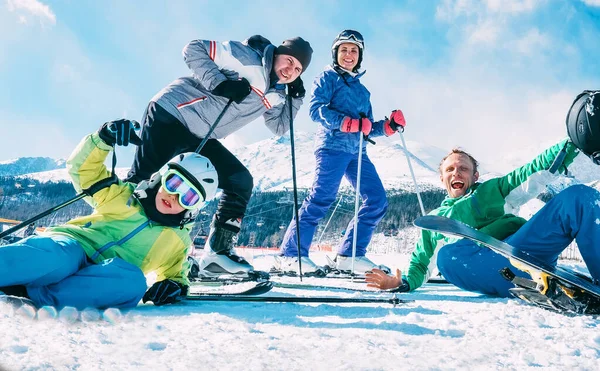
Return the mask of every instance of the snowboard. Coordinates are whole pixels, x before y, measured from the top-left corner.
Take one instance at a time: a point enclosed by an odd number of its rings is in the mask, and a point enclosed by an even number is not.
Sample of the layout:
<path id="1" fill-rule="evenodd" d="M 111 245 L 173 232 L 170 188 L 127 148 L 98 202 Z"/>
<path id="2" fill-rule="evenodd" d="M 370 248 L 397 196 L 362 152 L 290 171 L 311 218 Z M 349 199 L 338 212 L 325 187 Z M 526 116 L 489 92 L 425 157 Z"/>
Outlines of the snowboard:
<path id="1" fill-rule="evenodd" d="M 483 245 L 508 258 L 515 267 L 530 274 L 532 278 L 531 280 L 516 276 L 508 267 L 500 271 L 502 275 L 513 283 L 516 287 L 510 290 L 514 296 L 530 303 L 544 308 L 563 313 L 582 314 L 600 314 L 600 287 L 594 284 L 590 278 L 561 267 L 550 265 L 517 248 L 477 230 L 461 222 L 444 217 L 429 215 L 418 218 L 413 224 L 419 228 L 470 239 Z"/>

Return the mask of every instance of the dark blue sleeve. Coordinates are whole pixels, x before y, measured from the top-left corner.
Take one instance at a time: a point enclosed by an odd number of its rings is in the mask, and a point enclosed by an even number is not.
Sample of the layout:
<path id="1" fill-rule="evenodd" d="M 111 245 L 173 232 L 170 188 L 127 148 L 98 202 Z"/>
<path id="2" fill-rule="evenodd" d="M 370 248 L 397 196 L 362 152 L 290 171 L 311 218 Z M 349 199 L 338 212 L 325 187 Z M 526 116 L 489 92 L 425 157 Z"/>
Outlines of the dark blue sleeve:
<path id="1" fill-rule="evenodd" d="M 312 120 L 319 123 L 330 130 L 339 130 L 345 115 L 329 107 L 334 92 L 335 84 L 334 75 L 323 73 L 314 80 L 309 109 L 309 113 Z"/>

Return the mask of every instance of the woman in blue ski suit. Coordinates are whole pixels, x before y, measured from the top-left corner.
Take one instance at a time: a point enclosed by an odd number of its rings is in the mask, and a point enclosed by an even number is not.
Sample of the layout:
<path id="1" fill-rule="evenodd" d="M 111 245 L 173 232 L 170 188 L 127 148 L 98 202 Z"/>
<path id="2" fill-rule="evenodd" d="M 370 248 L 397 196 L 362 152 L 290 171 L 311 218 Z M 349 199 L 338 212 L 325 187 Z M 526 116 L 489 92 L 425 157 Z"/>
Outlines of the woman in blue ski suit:
<path id="1" fill-rule="evenodd" d="M 371 270 L 376 265 L 365 257 L 366 250 L 376 227 L 385 214 L 388 204 L 384 188 L 375 168 L 366 153 L 367 142 L 363 140 L 363 147 L 359 148 L 360 136 L 389 136 L 395 133 L 399 126 L 405 126 L 405 121 L 401 111 L 393 111 L 390 119 L 374 121 L 370 99 L 370 93 L 360 81 L 365 72 L 359 72 L 364 50 L 364 39 L 358 31 L 344 30 L 336 38 L 332 46 L 333 64 L 326 67 L 314 82 L 310 106 L 310 118 L 319 124 L 316 135 L 316 167 L 314 183 L 310 194 L 304 201 L 299 211 L 300 251 L 302 259 L 303 273 L 320 275 L 324 272 L 308 258 L 309 249 L 318 223 L 324 216 L 335 199 L 343 176 L 356 188 L 359 151 L 363 151 L 361 169 L 361 183 L 360 192 L 363 202 L 358 214 L 358 229 L 356 255 L 354 271 L 358 273 Z M 275 270 L 297 274 L 297 251 L 296 221 L 292 220 L 285 234 L 281 247 L 281 256 L 276 257 Z M 336 262 L 336 268 L 346 271 L 351 269 L 352 244 L 354 231 L 354 220 L 347 227 L 343 242 L 339 247 Z"/>

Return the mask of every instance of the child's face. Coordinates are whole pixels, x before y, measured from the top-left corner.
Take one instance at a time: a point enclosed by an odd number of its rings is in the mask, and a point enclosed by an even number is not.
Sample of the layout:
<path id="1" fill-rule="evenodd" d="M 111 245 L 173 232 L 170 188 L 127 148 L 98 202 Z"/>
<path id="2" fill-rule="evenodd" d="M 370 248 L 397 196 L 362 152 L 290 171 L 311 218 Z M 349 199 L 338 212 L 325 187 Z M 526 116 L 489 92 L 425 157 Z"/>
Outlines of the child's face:
<path id="1" fill-rule="evenodd" d="M 174 194 L 170 194 L 166 192 L 162 186 L 161 186 L 158 191 L 155 198 L 155 204 L 156 208 L 160 213 L 165 214 L 178 214 L 185 210 L 180 204 L 178 199 L 178 195 Z"/>

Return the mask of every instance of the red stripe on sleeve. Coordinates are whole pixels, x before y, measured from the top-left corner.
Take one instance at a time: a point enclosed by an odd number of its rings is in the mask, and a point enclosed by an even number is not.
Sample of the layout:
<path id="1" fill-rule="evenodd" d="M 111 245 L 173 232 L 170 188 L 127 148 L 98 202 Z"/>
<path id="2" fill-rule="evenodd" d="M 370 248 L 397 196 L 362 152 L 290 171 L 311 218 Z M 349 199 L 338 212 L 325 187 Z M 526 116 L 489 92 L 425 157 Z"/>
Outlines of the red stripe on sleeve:
<path id="1" fill-rule="evenodd" d="M 214 61 L 215 60 L 216 52 L 216 41 L 210 41 L 210 48 L 209 55 L 210 59 Z"/>

